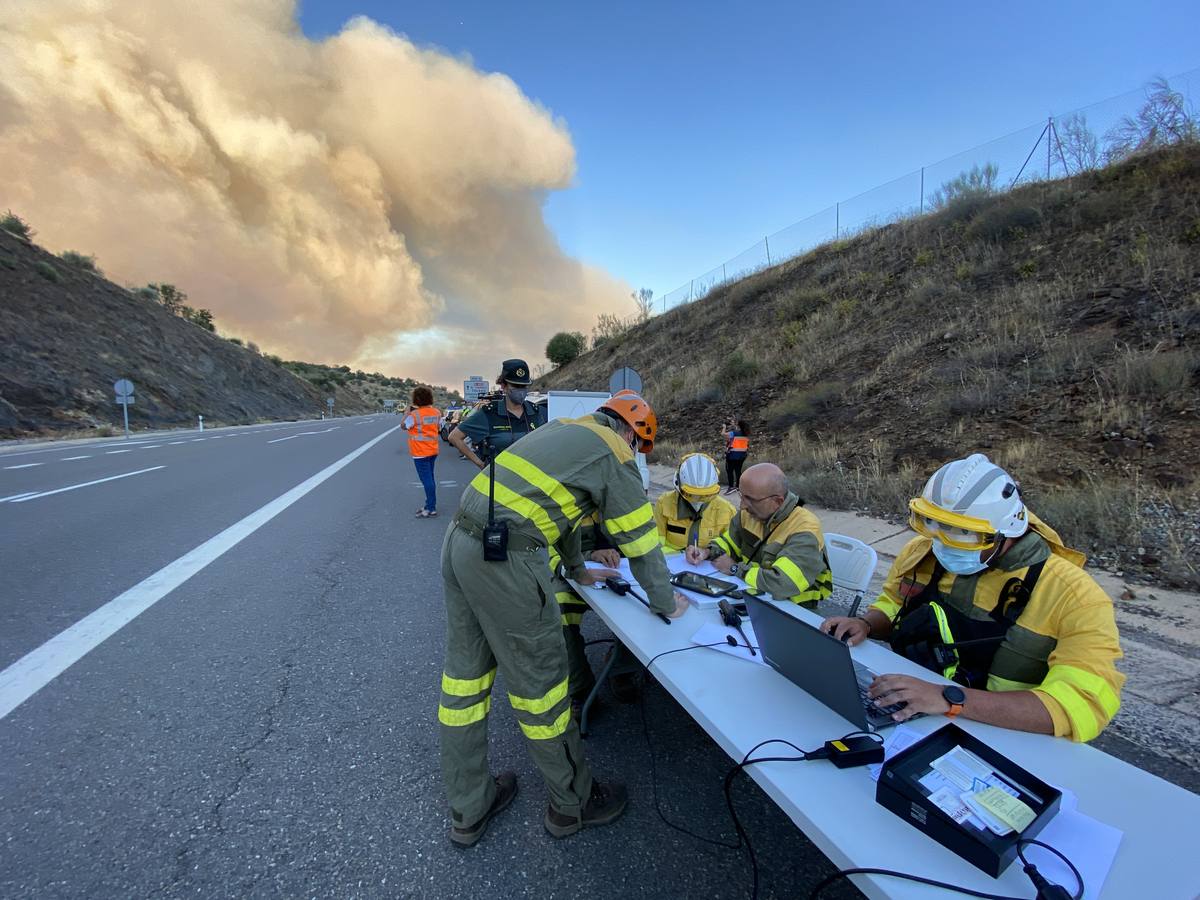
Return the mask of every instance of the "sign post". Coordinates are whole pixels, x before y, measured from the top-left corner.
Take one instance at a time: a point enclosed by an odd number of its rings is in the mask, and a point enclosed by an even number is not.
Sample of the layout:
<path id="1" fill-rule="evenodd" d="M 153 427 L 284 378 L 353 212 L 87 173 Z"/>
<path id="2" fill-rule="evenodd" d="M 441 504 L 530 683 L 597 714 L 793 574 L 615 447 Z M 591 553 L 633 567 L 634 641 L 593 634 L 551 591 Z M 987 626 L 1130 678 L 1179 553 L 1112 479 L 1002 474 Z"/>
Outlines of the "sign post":
<path id="1" fill-rule="evenodd" d="M 326 404 L 328 408 L 329 414 L 332 417 L 334 407 L 335 403 L 334 397 L 328 397 L 326 400 Z"/>
<path id="2" fill-rule="evenodd" d="M 122 378 L 116 381 L 113 386 L 116 397 L 116 402 L 121 405 L 123 410 L 124 431 L 127 440 L 130 436 L 128 417 L 128 406 L 134 402 L 134 385 L 130 380 Z"/>
<path id="3" fill-rule="evenodd" d="M 615 371 L 610 378 L 609 387 L 610 393 L 615 394 L 622 390 L 631 390 L 640 394 L 643 386 L 640 374 L 635 370 L 629 367 L 624 367 Z"/>

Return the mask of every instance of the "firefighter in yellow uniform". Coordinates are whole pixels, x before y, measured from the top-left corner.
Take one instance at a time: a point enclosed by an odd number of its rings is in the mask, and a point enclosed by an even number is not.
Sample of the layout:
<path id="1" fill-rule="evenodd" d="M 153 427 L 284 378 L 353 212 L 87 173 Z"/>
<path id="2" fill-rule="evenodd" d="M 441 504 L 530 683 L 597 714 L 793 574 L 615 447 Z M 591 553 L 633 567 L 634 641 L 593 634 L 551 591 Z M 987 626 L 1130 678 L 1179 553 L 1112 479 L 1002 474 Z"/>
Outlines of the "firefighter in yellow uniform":
<path id="1" fill-rule="evenodd" d="M 1084 555 L 1065 547 L 1058 534 L 1025 507 L 1015 480 L 981 453 L 943 465 L 928 481 L 921 496 L 910 501 L 910 524 L 918 534 L 898 555 L 873 606 L 860 618 L 833 617 L 824 623 L 825 630 L 856 645 L 868 636 L 888 641 L 894 650 L 955 682 L 949 685 L 896 674 L 878 676 L 868 692 L 880 705 L 907 704 L 893 716 L 899 722 L 917 713 L 958 716 L 1004 727 L 1089 741 L 1098 735 L 1119 709 L 1124 676 L 1114 666 L 1121 653 L 1111 599 L 1083 569 Z"/>
<path id="2" fill-rule="evenodd" d="M 670 553 L 681 551 L 690 546 L 706 547 L 717 539 L 729 526 L 738 512 L 730 502 L 721 497 L 716 464 L 710 457 L 702 453 L 692 453 L 684 456 L 678 468 L 675 480 L 675 490 L 660 495 L 655 505 L 655 518 L 664 551 Z"/>
<path id="3" fill-rule="evenodd" d="M 709 558 L 720 572 L 742 578 L 752 590 L 769 593 L 773 598 L 812 607 L 832 593 L 832 577 L 825 551 L 823 533 L 818 518 L 804 508 L 799 497 L 789 489 L 785 474 L 774 464 L 760 463 L 746 470 L 740 480 L 741 510 L 725 532 L 706 547 L 689 547 L 686 551 L 688 561 L 694 564 Z"/>
<path id="4" fill-rule="evenodd" d="M 543 825 L 553 837 L 567 837 L 584 827 L 608 824 L 622 814 L 628 799 L 623 784 L 594 782 L 569 705 L 566 651 L 547 551 L 586 517 L 598 512 L 608 533 L 626 557 L 653 610 L 676 618 L 688 608 L 686 598 L 673 591 L 633 451 L 651 449 L 657 425 L 653 412 L 640 396 L 624 391 L 603 404 L 597 413 L 575 419 L 557 420 L 534 431 L 494 458 L 494 481 L 483 471 L 470 482 L 444 541 L 441 561 L 447 617 L 447 638 L 439 711 L 443 775 L 451 810 L 450 840 L 463 848 L 477 843 L 491 818 L 510 804 L 517 790 L 515 773 L 489 774 L 486 720 L 498 668 L 503 674 L 511 705 L 550 795 Z M 587 585 L 596 579 L 567 541 L 563 563 L 570 577 Z M 500 551 L 499 533 L 506 534 L 506 550 Z"/>

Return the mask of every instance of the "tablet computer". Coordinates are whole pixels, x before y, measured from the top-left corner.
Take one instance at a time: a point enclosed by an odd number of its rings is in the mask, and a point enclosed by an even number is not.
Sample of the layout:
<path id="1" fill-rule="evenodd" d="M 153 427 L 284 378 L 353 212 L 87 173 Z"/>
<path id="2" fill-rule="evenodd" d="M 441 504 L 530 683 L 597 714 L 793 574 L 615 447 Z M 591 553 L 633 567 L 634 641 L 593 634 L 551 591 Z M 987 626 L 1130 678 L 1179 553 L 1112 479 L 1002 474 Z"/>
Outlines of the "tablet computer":
<path id="1" fill-rule="evenodd" d="M 719 597 L 724 596 L 737 589 L 737 584 L 712 577 L 684 571 L 676 574 L 670 580 L 674 586 L 710 597 Z"/>

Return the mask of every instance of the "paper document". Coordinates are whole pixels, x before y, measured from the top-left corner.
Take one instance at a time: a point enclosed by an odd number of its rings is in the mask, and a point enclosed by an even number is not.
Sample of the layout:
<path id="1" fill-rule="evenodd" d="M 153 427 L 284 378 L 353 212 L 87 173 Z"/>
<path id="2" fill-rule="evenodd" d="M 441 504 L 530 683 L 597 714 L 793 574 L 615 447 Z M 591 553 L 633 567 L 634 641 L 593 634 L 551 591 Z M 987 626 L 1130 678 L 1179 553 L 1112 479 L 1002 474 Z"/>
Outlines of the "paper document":
<path id="1" fill-rule="evenodd" d="M 940 773 L 956 785 L 960 791 L 972 791 L 976 779 L 984 780 L 995 774 L 991 767 L 969 751 L 958 745 L 931 763 L 931 767 Z"/>
<path id="2" fill-rule="evenodd" d="M 691 638 L 693 643 L 700 646 L 714 645 L 710 648 L 764 666 L 768 665 L 763 659 L 761 651 L 751 654 L 745 645 L 745 640 L 749 640 L 752 646 L 757 649 L 758 644 L 750 621 L 743 620 L 742 629 L 745 633 L 745 639 L 734 629 L 718 624 L 708 623 L 702 626 Z M 729 644 L 726 640 L 727 636 L 731 636 L 738 642 L 736 647 Z"/>
<path id="3" fill-rule="evenodd" d="M 911 728 L 901 725 L 895 727 L 887 737 L 884 743 L 885 762 L 893 757 L 921 739 L 923 735 L 919 732 Z M 868 770 L 872 781 L 879 781 L 883 763 L 869 765 Z"/>
<path id="4" fill-rule="evenodd" d="M 1060 810 L 1038 835 L 1037 839 L 1053 847 L 1065 855 L 1079 870 L 1085 885 L 1084 900 L 1098 900 L 1123 837 L 1122 831 L 1074 810 Z M 1077 887 L 1074 877 L 1067 866 L 1053 854 L 1035 846 L 1029 846 L 1025 851 L 1028 858 L 1046 878 L 1064 887 L 1073 894 Z"/>
<path id="5" fill-rule="evenodd" d="M 616 569 L 628 581 L 637 589 L 639 586 L 638 582 L 633 578 L 628 559 L 622 557 Z M 588 560 L 584 562 L 588 569 L 607 569 L 611 568 L 600 563 Z"/>
<path id="6" fill-rule="evenodd" d="M 684 553 L 666 555 L 667 567 L 672 574 L 677 574 L 682 571 L 688 571 L 703 575 L 713 575 L 723 577 L 712 563 L 706 560 L 695 565 L 688 564 Z"/>

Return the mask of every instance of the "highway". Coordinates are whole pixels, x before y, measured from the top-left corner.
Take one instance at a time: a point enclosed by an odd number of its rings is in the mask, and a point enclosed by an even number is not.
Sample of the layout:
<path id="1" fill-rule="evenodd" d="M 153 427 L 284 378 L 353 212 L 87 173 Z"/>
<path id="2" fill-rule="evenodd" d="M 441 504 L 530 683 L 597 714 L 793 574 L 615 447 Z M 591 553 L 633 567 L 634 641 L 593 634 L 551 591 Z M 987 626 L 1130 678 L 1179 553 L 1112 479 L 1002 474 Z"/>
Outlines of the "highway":
<path id="1" fill-rule="evenodd" d="M 423 497 L 396 417 L 379 415 L 0 450 L 0 897 L 114 897 L 743 897 L 749 889 L 745 852 L 710 846 L 668 828 L 656 815 L 642 709 L 606 701 L 587 751 L 597 775 L 627 780 L 633 800 L 622 822 L 557 843 L 541 827 L 546 795 L 497 681 L 491 715 L 493 769 L 516 768 L 522 792 L 477 848 L 464 852 L 450 847 L 441 785 L 436 714 L 444 632 L 439 555 L 442 536 L 473 469 L 444 444 L 438 464 L 440 518 L 414 519 Z M 672 820 L 713 839 L 733 840 L 720 788 L 730 761 L 656 684 L 644 693 L 663 809 Z M 795 897 L 832 869 L 756 786 L 741 778 L 736 801 L 763 866 L 763 896 Z M 584 632 L 593 639 L 608 636 L 590 615 Z"/>

